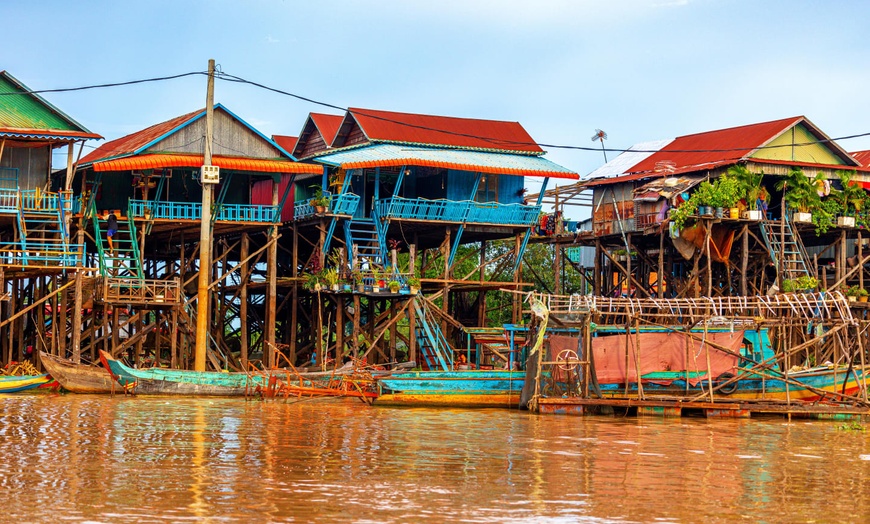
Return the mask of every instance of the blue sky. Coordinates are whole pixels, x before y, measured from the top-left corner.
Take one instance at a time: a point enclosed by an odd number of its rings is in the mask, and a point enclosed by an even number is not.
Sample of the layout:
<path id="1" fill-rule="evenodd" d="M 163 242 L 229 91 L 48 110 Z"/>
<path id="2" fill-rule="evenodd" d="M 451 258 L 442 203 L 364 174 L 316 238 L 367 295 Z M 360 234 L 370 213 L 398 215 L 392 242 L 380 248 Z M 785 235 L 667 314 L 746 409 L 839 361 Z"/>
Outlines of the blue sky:
<path id="1" fill-rule="evenodd" d="M 0 65 L 33 89 L 69 87 L 206 70 L 208 58 L 214 58 L 224 72 L 336 105 L 444 115 L 519 121 L 541 143 L 595 147 L 591 139 L 596 127 L 608 132 L 607 147 L 626 148 L 634 143 L 804 114 L 833 138 L 870 131 L 870 119 L 867 23 L 870 3 L 855 1 L 824 2 L 713 0 L 537 1 L 487 0 L 299 2 L 286 0 L 213 1 L 48 1 L 4 0 L 0 6 L 4 27 L 4 52 Z M 112 139 L 205 105 L 205 77 L 193 77 L 166 82 L 83 92 L 50 94 L 47 98 L 91 130 Z M 249 86 L 217 82 L 215 99 L 266 134 L 298 134 L 309 111 L 336 112 Z M 603 153 L 549 149 L 548 158 L 585 175 L 603 163 Z M 870 149 L 870 137 L 840 142 L 848 150 Z"/>

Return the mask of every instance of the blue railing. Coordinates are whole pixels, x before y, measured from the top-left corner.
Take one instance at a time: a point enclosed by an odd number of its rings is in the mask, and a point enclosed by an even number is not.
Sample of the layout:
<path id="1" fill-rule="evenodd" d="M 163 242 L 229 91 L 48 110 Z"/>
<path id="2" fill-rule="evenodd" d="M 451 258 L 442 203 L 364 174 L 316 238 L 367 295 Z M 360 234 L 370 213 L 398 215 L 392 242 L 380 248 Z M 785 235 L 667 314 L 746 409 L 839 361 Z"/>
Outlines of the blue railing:
<path id="1" fill-rule="evenodd" d="M 85 244 L 70 244 L 28 241 L 24 242 L 19 241 L 3 243 L 0 247 L 0 264 L 15 266 L 44 266 L 75 267 L 79 261 L 84 262 L 85 250 Z"/>
<path id="2" fill-rule="evenodd" d="M 351 193 L 345 193 L 343 194 L 330 196 L 330 202 L 328 212 L 332 214 L 341 215 L 352 215 L 356 212 L 360 199 L 358 195 Z"/>
<path id="3" fill-rule="evenodd" d="M 7 189 L 0 189 L 0 213 L 17 213 L 18 211 L 35 212 L 56 213 L 62 206 L 65 211 L 70 212 L 73 208 L 73 199 L 71 191 L 62 191 L 58 193 L 48 193 L 36 190 L 27 190 Z"/>
<path id="4" fill-rule="evenodd" d="M 192 202 L 182 202 L 130 200 L 130 211 L 134 218 L 180 220 L 200 220 L 202 215 L 200 203 Z M 215 206 L 216 221 L 273 223 L 278 210 L 278 206 L 269 206 L 234 204 L 220 204 Z"/>
<path id="5" fill-rule="evenodd" d="M 457 201 L 441 199 L 437 200 L 397 198 L 392 198 L 377 201 L 377 215 L 383 219 L 397 219 L 467 223 L 480 223 L 517 226 L 530 226 L 536 223 L 542 207 L 519 204 L 501 204 L 493 202 Z"/>
<path id="6" fill-rule="evenodd" d="M 347 193 L 336 195 L 326 192 L 322 194 L 330 200 L 327 208 L 326 213 L 332 215 L 347 215 L 351 216 L 356 212 L 360 199 L 358 195 L 351 193 Z M 294 219 L 300 219 L 315 215 L 317 210 L 310 204 L 310 200 L 301 200 L 294 203 Z"/>

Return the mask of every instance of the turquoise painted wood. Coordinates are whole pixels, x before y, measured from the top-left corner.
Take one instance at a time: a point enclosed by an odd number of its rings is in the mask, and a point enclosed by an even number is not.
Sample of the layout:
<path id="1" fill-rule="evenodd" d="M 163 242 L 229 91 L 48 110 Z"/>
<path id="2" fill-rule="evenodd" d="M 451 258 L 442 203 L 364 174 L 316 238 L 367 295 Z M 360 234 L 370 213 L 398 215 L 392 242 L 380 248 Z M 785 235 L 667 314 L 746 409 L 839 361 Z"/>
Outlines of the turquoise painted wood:
<path id="1" fill-rule="evenodd" d="M 377 378 L 383 392 L 412 394 L 417 395 L 454 395 L 507 394 L 511 393 L 518 394 L 522 389 L 525 378 L 525 371 L 411 371 Z"/>
<path id="2" fill-rule="evenodd" d="M 456 201 L 447 200 L 408 199 L 399 197 L 379 200 L 376 204 L 376 209 L 379 217 L 383 219 L 399 219 L 441 222 L 494 224 L 522 226 L 531 226 L 537 222 L 541 207 L 540 205 L 533 206 L 520 204 L 502 204 L 491 202 L 484 203 L 467 200 Z"/>
<path id="3" fill-rule="evenodd" d="M 145 211 L 147 208 L 151 218 L 174 220 L 199 220 L 201 216 L 201 203 L 189 202 L 130 200 L 130 212 L 134 218 L 144 218 L 146 215 Z M 259 223 L 273 223 L 278 212 L 278 206 L 270 206 L 239 204 L 230 204 L 224 203 L 215 205 L 214 215 L 216 221 L 248 222 Z"/>

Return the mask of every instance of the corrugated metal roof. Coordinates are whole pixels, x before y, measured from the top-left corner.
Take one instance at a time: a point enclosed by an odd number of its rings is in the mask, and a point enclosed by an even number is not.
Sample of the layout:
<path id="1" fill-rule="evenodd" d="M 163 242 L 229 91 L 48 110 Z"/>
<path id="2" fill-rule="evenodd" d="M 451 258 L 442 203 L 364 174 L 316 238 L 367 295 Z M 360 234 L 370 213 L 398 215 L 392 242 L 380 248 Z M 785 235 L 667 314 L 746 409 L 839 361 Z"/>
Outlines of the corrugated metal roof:
<path id="1" fill-rule="evenodd" d="M 36 94 L 3 94 L 7 93 L 27 93 L 30 89 L 5 71 L 0 71 L 0 128 L 11 132 L 18 131 L 18 136 L 25 138 L 31 138 L 35 135 L 42 135 L 38 138 L 103 138 L 99 135 L 91 132 L 41 97 Z"/>
<path id="2" fill-rule="evenodd" d="M 289 153 L 292 152 L 295 147 L 298 137 L 279 135 L 272 135 L 271 139 L 280 147 Z"/>
<path id="3" fill-rule="evenodd" d="M 778 136 L 786 130 L 805 120 L 804 116 L 790 118 L 700 133 L 678 137 L 655 153 L 630 168 L 627 172 L 643 172 L 654 171 L 659 163 L 670 163 L 677 169 L 692 167 L 703 169 L 712 164 L 720 164 L 724 162 L 736 162 L 747 157 L 752 153 Z"/>
<path id="4" fill-rule="evenodd" d="M 138 149 L 167 134 L 197 117 L 205 114 L 205 109 L 200 109 L 184 115 L 162 122 L 125 136 L 105 143 L 82 158 L 77 165 L 84 166 L 105 159 L 133 154 Z"/>
<path id="5" fill-rule="evenodd" d="M 196 168 L 203 165 L 203 155 L 151 154 L 111 159 L 94 163 L 94 170 L 98 172 L 113 171 L 124 171 L 178 167 L 191 167 Z M 318 175 L 322 174 L 323 169 L 320 165 L 299 163 L 289 160 L 271 160 L 218 156 L 214 156 L 211 163 L 224 169 L 239 171 L 273 173 L 293 173 Z"/>
<path id="6" fill-rule="evenodd" d="M 369 140 L 374 141 L 447 146 L 455 147 L 543 154 L 543 151 L 521 125 L 517 122 L 513 122 L 440 116 L 404 113 L 356 108 L 349 108 L 349 112 L 359 125 Z M 334 148 L 342 145 L 335 143 Z"/>
<path id="7" fill-rule="evenodd" d="M 688 190 L 706 180 L 705 176 L 695 175 L 697 176 L 669 176 L 664 178 L 660 178 L 647 183 L 634 190 L 635 198 L 641 197 L 648 193 L 654 193 L 665 198 L 669 198 L 678 193 L 682 193 Z"/>
<path id="8" fill-rule="evenodd" d="M 339 129 L 344 118 L 344 115 L 337 115 L 317 113 L 310 113 L 309 116 L 321 134 L 326 144 L 330 145 L 333 141 Z"/>
<path id="9" fill-rule="evenodd" d="M 437 167 L 478 172 L 571 179 L 579 178 L 577 174 L 542 157 L 512 154 L 417 147 L 392 144 L 377 144 L 370 146 L 341 151 L 316 157 L 314 161 L 347 169 L 409 165 Z"/>
<path id="10" fill-rule="evenodd" d="M 866 166 L 870 167 L 870 150 L 866 150 L 864 151 L 859 151 L 850 153 L 852 157 L 856 159 L 862 166 Z"/>
<path id="11" fill-rule="evenodd" d="M 616 177 L 628 172 L 631 168 L 670 143 L 673 139 L 660 140 L 644 142 L 633 145 L 630 148 L 602 166 L 591 172 L 582 179 L 586 180 L 591 180 Z"/>

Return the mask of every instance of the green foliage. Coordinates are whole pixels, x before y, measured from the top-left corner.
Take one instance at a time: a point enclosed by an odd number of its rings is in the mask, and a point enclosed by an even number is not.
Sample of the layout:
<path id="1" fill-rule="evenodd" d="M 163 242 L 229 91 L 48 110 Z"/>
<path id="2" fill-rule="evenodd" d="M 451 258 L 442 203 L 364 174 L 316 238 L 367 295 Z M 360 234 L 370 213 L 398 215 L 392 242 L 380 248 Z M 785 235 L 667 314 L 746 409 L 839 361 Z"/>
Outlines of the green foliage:
<path id="1" fill-rule="evenodd" d="M 737 202 L 742 199 L 745 193 L 742 189 L 740 182 L 734 177 L 725 175 L 717 179 L 712 185 L 712 193 L 709 205 L 718 208 L 730 208 L 736 206 Z"/>
<path id="2" fill-rule="evenodd" d="M 766 201 L 768 196 L 767 191 L 762 187 L 763 171 L 756 173 L 751 172 L 745 165 L 736 165 L 728 168 L 728 174 L 734 178 L 738 183 L 740 196 L 746 201 L 747 208 L 751 210 L 757 210 L 759 199 Z"/>
<path id="3" fill-rule="evenodd" d="M 818 281 L 816 278 L 806 275 L 804 275 L 792 280 L 787 279 L 782 281 L 782 291 L 786 293 L 790 293 L 813 290 L 818 286 Z"/>
<path id="4" fill-rule="evenodd" d="M 683 229 L 687 220 L 697 212 L 698 203 L 691 198 L 686 202 L 685 202 L 677 208 L 671 211 L 670 220 L 674 222 L 676 228 L 679 230 Z"/>
<path id="5" fill-rule="evenodd" d="M 329 199 L 323 192 L 322 187 L 312 185 L 311 188 L 314 189 L 314 195 L 310 201 L 310 205 L 317 207 L 327 207 L 329 203 Z"/>
<path id="6" fill-rule="evenodd" d="M 333 268 L 328 268 L 330 269 L 325 269 L 322 273 L 321 277 L 324 282 L 329 286 L 333 286 L 339 282 L 339 276 L 337 270 Z"/>
<path id="7" fill-rule="evenodd" d="M 785 191 L 785 200 L 793 210 L 806 213 L 821 206 L 821 200 L 817 191 L 819 182 L 823 182 L 825 178 L 821 172 L 817 173 L 813 178 L 807 177 L 799 167 L 791 167 L 789 174 L 777 183 L 777 189 Z"/>
<path id="8" fill-rule="evenodd" d="M 838 199 L 841 203 L 842 213 L 847 216 L 855 216 L 862 212 L 865 208 L 866 192 L 859 184 L 852 182 L 852 178 L 855 174 L 855 171 L 837 171 L 836 173 L 840 180 L 843 189 L 836 192 Z"/>
<path id="9" fill-rule="evenodd" d="M 826 233 L 836 222 L 837 216 L 841 214 L 842 210 L 841 204 L 837 199 L 832 196 L 819 200 L 819 205 L 814 208 L 812 214 L 812 222 L 815 226 L 817 236 Z"/>
<path id="10" fill-rule="evenodd" d="M 861 290 L 863 289 L 856 285 L 855 285 L 848 287 L 845 292 L 846 296 L 851 296 L 858 297 Z"/>
<path id="11" fill-rule="evenodd" d="M 847 423 L 843 424 L 838 427 L 838 430 L 842 431 L 846 431 L 863 432 L 867 430 L 860 422 L 852 421 Z"/>

